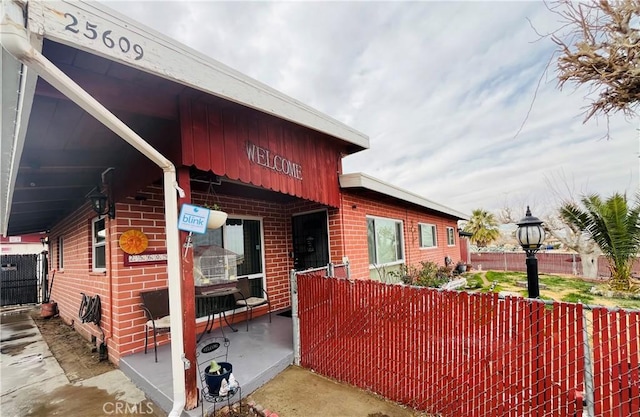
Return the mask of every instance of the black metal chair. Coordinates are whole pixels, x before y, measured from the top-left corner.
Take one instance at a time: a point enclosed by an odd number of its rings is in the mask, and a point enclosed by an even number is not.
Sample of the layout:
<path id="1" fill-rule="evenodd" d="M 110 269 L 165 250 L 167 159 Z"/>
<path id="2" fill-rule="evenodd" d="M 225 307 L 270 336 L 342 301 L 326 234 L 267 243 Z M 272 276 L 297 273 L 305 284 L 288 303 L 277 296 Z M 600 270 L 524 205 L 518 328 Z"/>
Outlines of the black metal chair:
<path id="1" fill-rule="evenodd" d="M 213 403 L 213 413 L 210 415 L 215 415 L 216 407 L 218 403 L 225 402 L 229 407 L 232 403 L 232 399 L 238 394 L 237 400 L 241 405 L 242 394 L 240 385 L 233 376 L 233 366 L 228 361 L 228 350 L 230 343 L 229 339 L 225 337 L 208 337 L 197 344 L 196 361 L 201 383 L 200 395 L 201 407 L 201 414 L 205 416 L 204 405 L 205 401 Z M 209 372 L 210 364 L 214 359 L 222 369 L 220 375 L 213 375 Z M 216 391 L 212 392 L 212 384 Z M 209 415 L 209 409 L 207 409 L 207 415 Z M 225 389 L 224 384 L 226 384 L 226 392 Z M 224 378 L 225 382 L 221 382 Z"/>
<path id="2" fill-rule="evenodd" d="M 155 362 L 158 362 L 157 353 L 157 334 L 166 333 L 170 333 L 169 299 L 168 288 L 139 293 L 142 299 L 141 307 L 144 311 L 148 320 L 145 325 L 145 354 L 147 353 L 148 337 L 149 330 L 153 332 L 153 337 L 155 358 Z"/>
<path id="3" fill-rule="evenodd" d="M 237 283 L 237 287 L 240 292 L 235 294 L 234 295 L 237 307 L 246 307 L 246 312 L 247 316 L 246 322 L 247 330 L 248 332 L 248 321 L 252 319 L 254 308 L 264 305 L 268 305 L 269 320 L 271 323 L 271 306 L 269 296 L 266 290 L 262 289 L 264 297 L 256 297 L 252 296 L 248 277 L 238 278 Z M 235 309 L 234 314 L 235 316 Z"/>

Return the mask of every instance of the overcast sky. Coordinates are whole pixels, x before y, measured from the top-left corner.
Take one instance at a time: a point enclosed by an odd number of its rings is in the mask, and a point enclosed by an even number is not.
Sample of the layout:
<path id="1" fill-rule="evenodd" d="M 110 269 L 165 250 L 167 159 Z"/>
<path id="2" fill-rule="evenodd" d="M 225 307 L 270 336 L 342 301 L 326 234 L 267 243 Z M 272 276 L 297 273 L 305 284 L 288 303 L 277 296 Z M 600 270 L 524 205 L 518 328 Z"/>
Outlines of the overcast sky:
<path id="1" fill-rule="evenodd" d="M 606 196 L 614 192 L 636 193 L 640 167 L 640 118 L 611 117 L 609 127 L 610 139 L 606 141 L 607 121 L 603 118 L 583 124 L 587 88 L 558 90 L 553 62 L 545 76 L 544 72 L 556 46 L 550 39 L 541 39 L 529 22 L 538 32 L 547 33 L 561 26 L 556 17 L 539 2 L 215 2 L 211 1 L 161 2 L 104 2 L 108 6 L 353 127 L 370 137 L 370 149 L 344 159 L 344 172 L 363 172 L 467 214 L 475 207 L 495 211 L 507 205 L 524 212 L 524 205 L 530 204 L 536 216 L 558 205 L 554 189 L 578 195 L 594 191 Z M 541 82 L 534 101 L 537 82 Z"/>

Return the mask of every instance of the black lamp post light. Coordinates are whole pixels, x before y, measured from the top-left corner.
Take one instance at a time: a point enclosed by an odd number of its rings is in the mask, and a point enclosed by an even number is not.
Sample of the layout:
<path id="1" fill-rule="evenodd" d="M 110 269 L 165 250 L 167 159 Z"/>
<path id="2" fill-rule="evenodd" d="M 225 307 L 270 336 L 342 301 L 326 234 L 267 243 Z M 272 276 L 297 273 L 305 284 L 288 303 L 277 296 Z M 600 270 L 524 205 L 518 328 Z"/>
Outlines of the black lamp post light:
<path id="1" fill-rule="evenodd" d="M 517 224 L 516 236 L 520 244 L 526 253 L 527 279 L 528 298 L 539 298 L 538 266 L 537 259 L 535 255 L 543 243 L 545 236 L 544 230 L 541 226 L 543 222 L 536 217 L 532 216 L 529 206 L 528 205 L 525 217 L 520 220 Z"/>

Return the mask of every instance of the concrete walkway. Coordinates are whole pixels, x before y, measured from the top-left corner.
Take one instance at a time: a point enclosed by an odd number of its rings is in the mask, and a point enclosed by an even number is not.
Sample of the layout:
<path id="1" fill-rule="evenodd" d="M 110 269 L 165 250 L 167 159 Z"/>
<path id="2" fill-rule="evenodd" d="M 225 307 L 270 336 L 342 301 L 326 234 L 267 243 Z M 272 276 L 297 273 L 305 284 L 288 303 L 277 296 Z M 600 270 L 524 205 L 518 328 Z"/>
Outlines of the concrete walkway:
<path id="1" fill-rule="evenodd" d="M 0 416 L 5 417 L 46 417 L 54 415 L 69 417 L 103 417 L 113 415 L 132 417 L 143 415 L 150 417 L 166 417 L 166 413 L 146 399 L 145 395 L 118 369 L 80 381 L 71 383 L 49 349 L 28 311 L 0 315 L 1 348 L 0 367 Z M 291 366 L 255 391 L 250 397 L 265 408 L 277 412 L 280 417 L 316 417 L 324 416 L 369 417 L 374 416 L 405 417 L 423 415 L 356 388 L 330 380 L 298 367 Z M 158 367 L 151 356 L 145 360 Z M 246 336 L 245 332 L 238 332 L 238 336 Z M 262 325 L 258 319 L 253 326 Z M 261 355 L 252 355 L 259 361 Z M 200 414 L 199 408 L 191 412 Z"/>
<path id="2" fill-rule="evenodd" d="M 0 316 L 1 347 L 0 352 L 0 414 L 4 417 L 16 417 L 62 415 L 66 417 L 86 417 L 112 415 L 116 414 L 126 416 L 144 414 L 148 416 L 167 416 L 146 400 L 144 395 L 119 369 L 71 384 L 53 355 L 27 310 L 15 310 Z"/>

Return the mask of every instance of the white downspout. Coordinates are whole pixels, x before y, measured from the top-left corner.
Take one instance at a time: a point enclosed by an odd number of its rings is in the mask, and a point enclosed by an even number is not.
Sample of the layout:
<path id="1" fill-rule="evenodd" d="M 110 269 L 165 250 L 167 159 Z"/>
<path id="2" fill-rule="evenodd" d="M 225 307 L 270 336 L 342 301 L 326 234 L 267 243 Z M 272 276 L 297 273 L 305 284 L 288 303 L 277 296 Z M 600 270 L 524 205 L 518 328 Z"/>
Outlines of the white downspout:
<path id="1" fill-rule="evenodd" d="M 5 14 L 0 25 L 0 42 L 4 49 L 25 65 L 32 69 L 40 76 L 74 102 L 160 167 L 164 174 L 164 200 L 167 249 L 167 264 L 170 310 L 172 368 L 174 404 L 169 416 L 174 417 L 180 416 L 185 405 L 185 380 L 184 367 L 182 305 L 180 270 L 180 253 L 178 227 L 178 208 L 175 193 L 177 189 L 182 198 L 184 193 L 177 184 L 175 167 L 171 162 L 121 121 L 30 45 L 26 28 L 12 20 Z"/>

